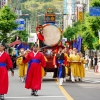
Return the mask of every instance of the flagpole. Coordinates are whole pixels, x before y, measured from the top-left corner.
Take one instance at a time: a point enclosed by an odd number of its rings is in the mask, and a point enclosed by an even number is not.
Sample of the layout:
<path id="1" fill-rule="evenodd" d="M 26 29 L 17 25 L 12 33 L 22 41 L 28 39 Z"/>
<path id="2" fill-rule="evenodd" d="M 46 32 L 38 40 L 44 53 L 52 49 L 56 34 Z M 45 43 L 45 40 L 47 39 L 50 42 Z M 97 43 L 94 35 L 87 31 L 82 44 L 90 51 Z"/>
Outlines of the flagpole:
<path id="1" fill-rule="evenodd" d="M 99 42 L 99 55 L 100 53 L 100 30 L 98 30 Z"/>

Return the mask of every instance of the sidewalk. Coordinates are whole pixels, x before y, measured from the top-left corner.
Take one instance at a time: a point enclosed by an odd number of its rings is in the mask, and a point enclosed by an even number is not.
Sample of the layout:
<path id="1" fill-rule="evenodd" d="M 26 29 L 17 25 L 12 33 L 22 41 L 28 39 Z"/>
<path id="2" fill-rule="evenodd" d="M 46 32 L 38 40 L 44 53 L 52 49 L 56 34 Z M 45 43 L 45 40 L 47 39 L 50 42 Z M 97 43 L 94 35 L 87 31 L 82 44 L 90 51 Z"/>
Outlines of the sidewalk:
<path id="1" fill-rule="evenodd" d="M 24 83 L 21 83 L 17 74 L 19 73 L 17 72 L 19 71 L 15 70 L 15 76 L 13 77 L 12 78 L 9 72 L 10 79 L 9 82 L 10 80 L 10 85 L 8 94 L 6 95 L 5 96 L 5 100 L 34 100 L 32 99 L 36 100 L 34 99 L 39 100 L 67 100 L 63 93 L 62 93 L 60 89 L 56 83 L 54 79 L 52 79 L 52 77 L 51 73 L 48 73 L 46 77 L 44 79 L 42 85 L 42 90 L 38 91 L 38 95 L 40 96 L 36 97 L 29 95 L 31 94 L 31 90 L 28 90 L 24 88 Z"/>

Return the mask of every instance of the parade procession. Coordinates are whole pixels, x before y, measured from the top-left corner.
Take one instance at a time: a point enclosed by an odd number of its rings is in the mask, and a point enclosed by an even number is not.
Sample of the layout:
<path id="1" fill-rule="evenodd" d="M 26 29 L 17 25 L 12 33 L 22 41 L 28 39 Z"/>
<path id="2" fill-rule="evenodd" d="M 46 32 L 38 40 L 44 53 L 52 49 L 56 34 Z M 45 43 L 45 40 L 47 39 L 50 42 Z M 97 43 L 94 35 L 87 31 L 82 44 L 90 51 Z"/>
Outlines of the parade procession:
<path id="1" fill-rule="evenodd" d="M 28 100 L 64 100 L 100 100 L 100 94 L 99 96 L 100 90 L 100 24 L 100 0 L 91 0 L 0 0 L 0 100 L 23 100 L 21 99 Z"/>

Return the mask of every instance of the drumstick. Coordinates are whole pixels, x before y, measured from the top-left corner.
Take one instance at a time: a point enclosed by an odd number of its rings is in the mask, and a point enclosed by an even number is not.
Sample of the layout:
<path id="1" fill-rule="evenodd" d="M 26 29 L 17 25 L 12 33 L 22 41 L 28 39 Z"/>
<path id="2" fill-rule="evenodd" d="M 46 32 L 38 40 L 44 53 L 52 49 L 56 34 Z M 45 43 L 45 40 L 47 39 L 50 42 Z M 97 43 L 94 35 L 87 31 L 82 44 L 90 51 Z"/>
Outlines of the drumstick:
<path id="1" fill-rule="evenodd" d="M 47 47 L 51 47 L 49 46 L 45 46 L 40 48 L 41 49 L 43 49 Z"/>

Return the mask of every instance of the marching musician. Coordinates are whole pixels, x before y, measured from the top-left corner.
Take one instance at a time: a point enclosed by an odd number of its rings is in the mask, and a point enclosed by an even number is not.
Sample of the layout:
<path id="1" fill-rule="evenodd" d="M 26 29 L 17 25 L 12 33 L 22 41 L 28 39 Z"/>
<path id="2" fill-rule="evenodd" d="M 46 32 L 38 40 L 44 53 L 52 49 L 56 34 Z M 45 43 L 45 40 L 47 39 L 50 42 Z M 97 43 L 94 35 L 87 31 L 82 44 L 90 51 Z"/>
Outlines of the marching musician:
<path id="1" fill-rule="evenodd" d="M 64 81 L 66 81 L 66 78 L 68 75 L 70 79 L 70 69 L 69 62 L 65 67 L 66 77 L 65 76 Z M 68 62 L 69 59 L 69 54 L 67 46 L 64 50 L 64 54 L 67 59 Z"/>
<path id="2" fill-rule="evenodd" d="M 58 68 L 58 75 L 57 75 L 59 79 L 59 85 L 62 85 L 63 81 L 63 79 L 65 76 L 65 67 L 67 63 L 67 60 L 65 56 L 63 51 L 64 47 L 62 46 L 58 46 L 59 50 L 58 48 L 58 52 L 55 57 L 54 63 L 55 65 L 54 64 L 55 68 Z"/>
<path id="3" fill-rule="evenodd" d="M 32 50 L 26 57 L 23 57 L 23 62 L 26 63 L 28 62 L 29 65 L 28 66 L 27 76 L 26 77 L 25 88 L 29 89 L 33 90 L 32 91 L 31 95 L 38 96 L 37 91 L 41 89 L 41 81 L 42 77 L 41 70 L 41 66 L 44 67 L 46 67 L 46 62 L 44 58 L 44 55 L 38 51 L 38 44 L 34 44 L 33 48 L 33 52 Z"/>
<path id="4" fill-rule="evenodd" d="M 71 80 L 73 84 L 75 81 L 75 80 L 78 81 L 78 77 L 80 76 L 79 65 L 80 61 L 80 57 L 77 53 L 77 49 L 75 48 L 73 48 L 73 53 L 69 56 L 69 60 L 71 71 Z"/>
<path id="5" fill-rule="evenodd" d="M 0 43 L 0 100 L 4 100 L 4 94 L 7 94 L 8 90 L 8 69 L 12 70 L 11 71 L 11 75 L 14 76 L 13 66 L 12 61 L 9 55 L 4 51 L 5 47 L 6 46 L 2 43 Z"/>
<path id="6" fill-rule="evenodd" d="M 42 79 L 45 75 L 46 77 L 46 68 L 44 69 L 45 68 L 41 66 L 42 75 Z M 40 51 L 44 56 L 45 61 L 47 62 L 48 60 L 44 53 L 44 49 L 40 49 Z"/>
<path id="7" fill-rule="evenodd" d="M 81 63 L 80 61 L 79 66 L 80 75 L 79 80 L 83 80 L 81 79 L 85 77 L 85 68 L 84 64 L 86 64 L 86 60 L 83 58 L 83 54 L 81 53 L 79 53 Z"/>
<path id="8" fill-rule="evenodd" d="M 39 40 L 39 44 L 40 48 L 44 46 L 43 40 L 44 41 L 43 31 L 43 27 L 44 26 L 40 25 L 36 27 L 37 36 Z"/>
<path id="9" fill-rule="evenodd" d="M 21 82 L 24 82 L 25 80 L 26 75 L 27 71 L 28 63 L 23 63 L 23 55 L 25 55 L 25 51 L 24 48 L 21 48 L 20 50 L 19 57 L 17 57 L 16 61 L 17 67 L 18 65 L 19 75 Z M 26 51 L 26 53 L 27 53 L 27 52 Z"/>

